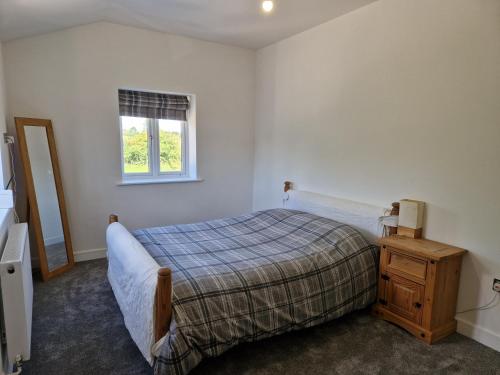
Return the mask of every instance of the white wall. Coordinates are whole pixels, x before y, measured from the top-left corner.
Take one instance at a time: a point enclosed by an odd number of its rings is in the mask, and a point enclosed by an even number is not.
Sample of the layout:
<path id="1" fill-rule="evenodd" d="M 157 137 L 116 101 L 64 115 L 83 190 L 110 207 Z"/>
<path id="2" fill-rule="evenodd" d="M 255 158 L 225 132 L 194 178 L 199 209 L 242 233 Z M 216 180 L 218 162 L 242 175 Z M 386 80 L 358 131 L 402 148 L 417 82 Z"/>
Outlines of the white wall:
<path id="1" fill-rule="evenodd" d="M 1 42 L 0 45 L 0 132 L 5 132 L 6 130 L 6 103 L 5 84 L 3 66 L 3 46 Z"/>
<path id="2" fill-rule="evenodd" d="M 6 127 L 5 118 L 5 92 L 4 79 L 3 68 L 2 49 L 2 45 L 0 42 L 0 132 L 5 131 Z M 5 356 L 5 348 L 0 344 L 0 374 L 4 374 L 6 370 L 6 363 L 4 363 L 3 359 Z M 0 303 L 0 325 L 4 324 L 3 323 L 3 308 L 1 300 Z M 0 249 L 0 259 L 3 253 L 3 245 Z M 4 237 L 7 233 L 0 233 L 0 237 Z"/>
<path id="3" fill-rule="evenodd" d="M 3 189 L 7 184 L 9 180 L 11 174 L 10 167 L 10 160 L 8 147 L 3 141 L 3 135 L 7 130 L 6 120 L 7 116 L 6 111 L 6 103 L 5 84 L 3 66 L 2 43 L 0 43 L 0 189 Z"/>
<path id="4" fill-rule="evenodd" d="M 5 244 L 7 239 L 8 229 L 14 221 L 14 218 L 12 209 L 0 209 L 0 258 L 2 257 Z M 0 174 L 0 190 L 6 185 L 10 175 L 10 160 L 8 150 L 2 139 L 0 138 L 0 167 L 2 171 Z M 5 109 L 5 91 L 2 54 L 2 43 L 0 43 L 0 136 L 6 131 L 6 124 L 5 120 L 6 116 Z M 0 374 L 8 373 L 12 370 L 10 364 L 6 363 L 3 359 L 6 358 L 6 346 L 0 343 Z M 0 325 L 4 325 L 3 318 L 3 305 L 0 297 Z"/>
<path id="5" fill-rule="evenodd" d="M 13 116 L 26 116 L 52 119 L 59 156 L 73 242 L 76 252 L 104 247 L 108 213 L 117 213 L 124 224 L 130 228 L 188 222 L 238 214 L 251 210 L 252 191 L 255 58 L 254 51 L 108 23 L 98 23 L 35 37 L 4 43 L 4 56 L 10 129 L 13 133 Z M 117 186 L 120 177 L 120 151 L 117 91 L 120 87 L 191 93 L 197 95 L 198 172 L 204 182 L 196 183 L 131 186 Z"/>
<path id="6" fill-rule="evenodd" d="M 254 209 L 281 205 L 282 182 L 286 179 L 292 180 L 297 188 L 384 205 L 405 197 L 428 202 L 425 237 L 460 246 L 470 250 L 464 261 L 459 296 L 459 311 L 485 303 L 492 297 L 492 278 L 500 276 L 500 201 L 498 193 L 500 184 L 500 2 L 496 0 L 382 0 L 259 51 L 257 61 Z M 500 306 L 490 310 L 460 315 L 460 330 L 500 350 Z"/>

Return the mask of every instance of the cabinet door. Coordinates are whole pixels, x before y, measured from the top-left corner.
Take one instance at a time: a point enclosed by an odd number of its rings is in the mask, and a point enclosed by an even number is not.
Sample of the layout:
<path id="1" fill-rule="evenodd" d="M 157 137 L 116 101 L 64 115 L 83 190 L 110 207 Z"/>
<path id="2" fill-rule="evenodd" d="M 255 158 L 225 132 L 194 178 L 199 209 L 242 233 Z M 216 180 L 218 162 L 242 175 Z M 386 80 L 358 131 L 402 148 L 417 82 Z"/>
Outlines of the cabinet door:
<path id="1" fill-rule="evenodd" d="M 420 324 L 422 319 L 423 302 L 424 296 L 424 286 L 393 274 L 388 274 L 389 278 L 386 284 L 386 298 L 387 308 L 398 315 L 414 322 Z"/>

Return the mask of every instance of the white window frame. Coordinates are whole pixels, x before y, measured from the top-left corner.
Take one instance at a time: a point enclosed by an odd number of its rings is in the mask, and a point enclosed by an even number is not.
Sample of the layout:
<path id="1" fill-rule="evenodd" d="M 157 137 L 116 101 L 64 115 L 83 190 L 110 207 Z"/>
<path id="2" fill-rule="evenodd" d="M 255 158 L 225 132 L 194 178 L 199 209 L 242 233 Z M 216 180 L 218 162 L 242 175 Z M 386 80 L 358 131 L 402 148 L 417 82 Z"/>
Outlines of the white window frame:
<path id="1" fill-rule="evenodd" d="M 127 185 L 160 183 L 203 181 L 197 177 L 196 158 L 196 118 L 195 113 L 196 103 L 196 99 L 194 95 L 188 95 L 190 98 L 190 108 L 186 114 L 186 121 L 181 121 L 181 128 L 182 150 L 181 160 L 182 172 L 161 172 L 160 153 L 159 124 L 159 120 L 155 119 L 148 119 L 148 157 L 150 173 L 125 173 L 124 168 L 124 150 L 122 126 L 122 116 L 118 115 L 119 120 L 120 142 L 120 152 L 121 180 L 117 185 Z"/>
<path id="2" fill-rule="evenodd" d="M 124 154 L 123 133 L 122 116 L 120 116 L 120 133 L 121 155 L 121 171 L 123 179 L 142 179 L 146 177 L 151 179 L 166 178 L 181 178 L 189 176 L 188 169 L 189 162 L 188 161 L 189 156 L 188 127 L 187 121 L 179 121 L 181 126 L 181 139 L 182 143 L 181 148 L 181 171 L 161 172 L 160 151 L 160 146 L 159 127 L 160 120 L 151 118 L 147 119 L 148 149 L 148 160 L 150 172 L 148 173 L 126 173 L 124 167 Z"/>

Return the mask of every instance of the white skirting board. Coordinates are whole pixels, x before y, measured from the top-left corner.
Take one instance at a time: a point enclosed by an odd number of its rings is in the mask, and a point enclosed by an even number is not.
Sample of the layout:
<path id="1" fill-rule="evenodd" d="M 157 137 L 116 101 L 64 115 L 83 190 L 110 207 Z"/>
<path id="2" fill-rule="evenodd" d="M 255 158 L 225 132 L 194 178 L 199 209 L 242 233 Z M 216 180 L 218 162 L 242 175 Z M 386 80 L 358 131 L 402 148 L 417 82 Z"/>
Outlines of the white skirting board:
<path id="1" fill-rule="evenodd" d="M 479 326 L 463 318 L 457 317 L 457 332 L 474 340 L 497 351 L 500 351 L 500 334 L 494 332 L 488 329 Z"/>
<path id="2" fill-rule="evenodd" d="M 78 251 L 74 253 L 74 256 L 75 262 L 82 262 L 97 259 L 106 258 L 107 254 L 107 250 L 106 248 L 103 248 L 99 249 L 95 249 Z"/>
<path id="3" fill-rule="evenodd" d="M 105 258 L 107 257 L 107 249 L 105 248 L 101 248 L 99 249 L 94 249 L 79 251 L 75 252 L 74 255 L 75 262 L 81 262 Z M 33 269 L 34 268 L 38 268 L 39 266 L 39 261 L 38 257 L 33 257 L 31 261 Z"/>

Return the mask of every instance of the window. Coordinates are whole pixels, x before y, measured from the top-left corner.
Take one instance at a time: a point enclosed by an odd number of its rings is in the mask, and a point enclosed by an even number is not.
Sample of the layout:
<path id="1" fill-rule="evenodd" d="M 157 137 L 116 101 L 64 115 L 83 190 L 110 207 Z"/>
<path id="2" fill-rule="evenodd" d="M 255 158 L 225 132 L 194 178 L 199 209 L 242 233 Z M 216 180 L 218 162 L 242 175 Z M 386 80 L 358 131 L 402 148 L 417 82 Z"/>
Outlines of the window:
<path id="1" fill-rule="evenodd" d="M 186 176 L 186 158 L 187 154 L 186 145 L 186 133 L 187 123 L 183 121 L 144 118 L 140 117 L 120 116 L 121 124 L 122 148 L 122 172 L 124 176 L 158 176 L 162 175 L 179 176 Z"/>
<path id="2" fill-rule="evenodd" d="M 196 179 L 195 156 L 195 144 L 194 101 L 192 97 L 169 94 L 164 94 L 126 90 L 119 90 L 121 145 L 121 162 L 123 183 L 135 183 L 183 181 Z"/>

